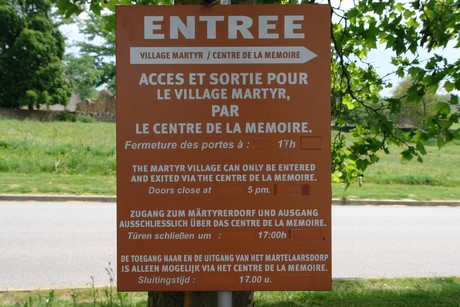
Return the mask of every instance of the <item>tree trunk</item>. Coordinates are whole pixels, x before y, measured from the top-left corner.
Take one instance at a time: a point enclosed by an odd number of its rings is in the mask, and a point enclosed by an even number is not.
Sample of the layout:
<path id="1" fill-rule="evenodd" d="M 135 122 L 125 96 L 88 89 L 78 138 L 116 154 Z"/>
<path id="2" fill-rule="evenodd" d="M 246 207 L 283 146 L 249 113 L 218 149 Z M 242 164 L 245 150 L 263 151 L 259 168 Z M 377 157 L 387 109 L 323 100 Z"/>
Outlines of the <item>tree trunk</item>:
<path id="1" fill-rule="evenodd" d="M 148 302 L 147 307 L 214 307 L 218 306 L 218 292 L 160 292 L 148 291 Z M 232 292 L 232 303 L 233 307 L 250 307 L 254 306 L 253 299 L 253 291 L 239 291 L 237 292 Z M 206 3 L 206 0 L 175 0 L 175 5 L 200 4 Z M 231 4 L 255 4 L 255 0 L 231 0 Z"/>
<path id="2" fill-rule="evenodd" d="M 148 307 L 216 307 L 218 304 L 218 292 L 156 292 L 150 291 L 148 294 Z M 232 292 L 232 302 L 234 307 L 253 307 L 253 292 L 249 291 L 240 291 L 238 292 Z"/>

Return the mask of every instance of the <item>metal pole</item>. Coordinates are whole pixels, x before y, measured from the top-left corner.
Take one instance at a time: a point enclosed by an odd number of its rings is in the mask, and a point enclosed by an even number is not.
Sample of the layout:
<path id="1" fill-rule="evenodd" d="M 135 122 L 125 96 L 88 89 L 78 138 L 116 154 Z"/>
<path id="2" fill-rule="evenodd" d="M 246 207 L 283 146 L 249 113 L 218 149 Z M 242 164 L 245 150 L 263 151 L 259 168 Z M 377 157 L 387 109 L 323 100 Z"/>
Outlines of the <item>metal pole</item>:
<path id="1" fill-rule="evenodd" d="M 230 291 L 219 291 L 218 294 L 218 307 L 232 307 L 232 292 Z M 220 3 L 223 5 L 229 5 L 231 4 L 231 0 L 220 0 Z"/>
<path id="2" fill-rule="evenodd" d="M 230 291 L 219 291 L 218 294 L 218 307 L 232 307 L 232 292 Z"/>

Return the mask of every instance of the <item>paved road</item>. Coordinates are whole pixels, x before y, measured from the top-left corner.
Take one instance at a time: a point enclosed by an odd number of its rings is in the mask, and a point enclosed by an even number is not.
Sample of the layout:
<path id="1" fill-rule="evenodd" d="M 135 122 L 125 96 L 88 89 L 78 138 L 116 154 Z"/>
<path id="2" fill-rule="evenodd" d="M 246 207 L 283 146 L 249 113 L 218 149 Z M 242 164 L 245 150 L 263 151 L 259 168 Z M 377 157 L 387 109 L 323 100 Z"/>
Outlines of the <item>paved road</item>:
<path id="1" fill-rule="evenodd" d="M 376 206 L 333 206 L 333 276 L 337 278 L 358 277 L 369 278 L 392 277 L 427 277 L 460 276 L 460 207 L 420 207 Z"/>
<path id="2" fill-rule="evenodd" d="M 20 289 L 44 289 L 70 287 L 86 287 L 94 281 L 95 285 L 105 285 L 110 282 L 106 269 L 115 268 L 116 218 L 115 203 L 88 203 L 0 202 L 0 291 Z M 333 278 L 428 276 L 460 276 L 460 207 L 337 206 L 333 206 Z"/>
<path id="3" fill-rule="evenodd" d="M 45 289 L 69 287 L 86 287 L 92 283 L 93 276 L 95 285 L 104 285 L 109 284 L 109 276 L 105 270 L 111 267 L 115 270 L 116 253 L 115 249 L 116 243 L 116 208 L 114 203 L 73 203 L 13 202 L 0 202 L 0 290 L 29 289 Z"/>

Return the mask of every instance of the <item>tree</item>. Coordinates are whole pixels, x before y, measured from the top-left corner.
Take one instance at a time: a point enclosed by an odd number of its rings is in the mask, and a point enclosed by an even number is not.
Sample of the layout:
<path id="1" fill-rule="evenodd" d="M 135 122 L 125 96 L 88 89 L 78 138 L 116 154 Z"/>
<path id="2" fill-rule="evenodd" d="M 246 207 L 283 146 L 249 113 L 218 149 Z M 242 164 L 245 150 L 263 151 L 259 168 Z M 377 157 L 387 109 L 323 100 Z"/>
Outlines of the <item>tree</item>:
<path id="1" fill-rule="evenodd" d="M 95 82 L 95 87 L 100 86 L 105 84 L 112 93 L 115 93 L 115 56 L 114 52 L 116 44 L 115 41 L 115 34 L 110 23 L 113 21 L 113 16 L 105 16 L 99 15 L 93 12 L 89 12 L 88 17 L 79 22 L 80 31 L 86 36 L 87 41 L 78 42 L 76 46 L 80 47 L 80 53 L 82 56 L 81 62 L 85 58 L 91 57 L 93 60 L 93 70 L 98 72 L 98 78 Z"/>
<path id="2" fill-rule="evenodd" d="M 2 29 L 0 36 L 0 107 L 15 108 L 26 105 L 32 108 L 41 104 L 57 104 L 66 105 L 72 91 L 71 83 L 66 79 L 62 62 L 65 47 L 63 38 L 56 25 L 51 21 L 51 3 L 47 0 L 30 0 L 22 1 L 16 0 L 12 1 L 0 0 L 0 25 Z"/>
<path id="3" fill-rule="evenodd" d="M 76 55 L 72 54 L 67 54 L 65 60 L 66 74 L 70 80 L 72 80 L 75 85 L 76 89 L 80 96 L 80 100 L 85 100 L 89 98 L 95 97 L 96 93 L 96 88 L 100 83 L 101 77 L 103 73 L 101 70 L 97 69 L 96 60 L 95 58 L 87 54 L 83 54 L 77 57 Z"/>
<path id="4" fill-rule="evenodd" d="M 446 102 L 450 99 L 449 95 L 442 95 L 430 93 L 426 93 L 419 102 L 415 101 L 405 101 L 406 97 L 411 94 L 409 91 L 412 86 L 412 78 L 408 76 L 398 84 L 398 85 L 394 90 L 392 95 L 393 99 L 398 99 L 402 100 L 400 111 L 396 114 L 393 115 L 393 120 L 398 127 L 407 128 L 412 128 L 423 127 L 425 124 L 425 119 L 429 116 L 433 115 L 433 109 L 437 102 L 441 101 Z"/>
<path id="5" fill-rule="evenodd" d="M 333 143 L 333 179 L 349 183 L 360 177 L 368 166 L 378 161 L 377 153 L 381 151 L 388 153 L 390 143 L 402 146 L 402 158 L 409 159 L 416 157 L 420 162 L 426 151 L 424 145 L 429 138 L 437 138 L 439 146 L 460 136 L 460 129 L 453 129 L 452 125 L 458 122 L 459 114 L 451 112 L 447 102 L 437 102 L 434 106 L 432 114 L 428 114 L 422 126 L 413 134 L 407 133 L 392 122 L 393 115 L 398 114 L 405 103 L 420 103 L 426 93 L 434 93 L 441 87 L 449 93 L 460 88 L 459 60 L 451 64 L 442 56 L 435 53 L 424 61 L 419 57 L 418 48 L 424 48 L 431 52 L 444 48 L 450 43 L 456 44 L 455 48 L 460 48 L 459 35 L 460 3 L 452 1 L 414 1 L 405 4 L 395 1 L 357 1 L 353 8 L 341 9 L 341 3 L 333 8 L 333 25 L 332 42 L 333 48 L 332 77 L 333 91 L 337 97 L 333 113 L 337 114 L 339 126 L 345 126 L 346 122 L 341 115 L 358 106 L 362 107 L 376 120 L 376 124 L 367 128 L 357 124 L 352 134 L 353 140 L 347 142 L 344 134 L 339 132 Z M 406 97 L 387 98 L 382 105 L 379 95 L 381 89 L 392 86 L 388 82 L 386 76 L 379 76 L 373 66 L 365 60 L 371 50 L 377 49 L 382 44 L 388 50 L 393 52 L 392 64 L 396 66 L 394 74 L 400 77 L 411 75 L 413 82 Z M 450 104 L 458 104 L 458 99 L 455 95 L 451 95 Z"/>

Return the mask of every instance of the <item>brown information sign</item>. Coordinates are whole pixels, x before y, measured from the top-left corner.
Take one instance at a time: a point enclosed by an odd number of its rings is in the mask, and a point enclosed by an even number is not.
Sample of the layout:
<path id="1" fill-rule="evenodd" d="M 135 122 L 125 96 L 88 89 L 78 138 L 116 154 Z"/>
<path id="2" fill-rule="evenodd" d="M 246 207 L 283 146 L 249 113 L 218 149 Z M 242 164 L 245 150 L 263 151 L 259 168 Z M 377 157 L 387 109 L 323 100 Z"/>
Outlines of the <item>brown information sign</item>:
<path id="1" fill-rule="evenodd" d="M 238 5 L 224 6 L 216 5 L 209 8 L 201 6 L 117 6 L 117 165 L 118 289 L 124 291 L 134 290 L 173 291 L 287 290 L 327 290 L 331 288 L 331 196 L 330 173 L 330 9 L 323 5 Z"/>

